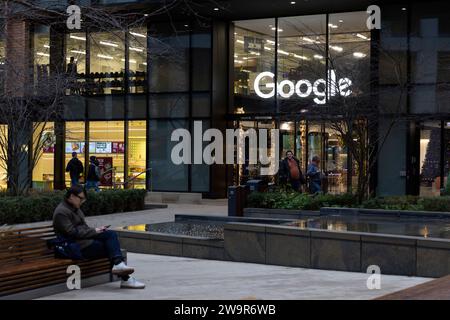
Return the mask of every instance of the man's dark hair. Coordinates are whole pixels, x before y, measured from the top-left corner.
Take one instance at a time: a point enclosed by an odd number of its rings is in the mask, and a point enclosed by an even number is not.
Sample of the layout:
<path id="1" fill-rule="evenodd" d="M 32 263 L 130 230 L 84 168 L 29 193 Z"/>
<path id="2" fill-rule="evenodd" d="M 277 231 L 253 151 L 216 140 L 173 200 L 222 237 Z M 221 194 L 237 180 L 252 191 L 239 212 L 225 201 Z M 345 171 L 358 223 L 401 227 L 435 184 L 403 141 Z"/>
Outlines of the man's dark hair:
<path id="1" fill-rule="evenodd" d="M 319 156 L 313 156 L 312 161 L 315 161 L 316 162 L 320 160 Z"/>
<path id="2" fill-rule="evenodd" d="M 292 153 L 292 154 L 294 153 L 290 150 L 287 150 L 285 154 L 286 154 L 286 157 L 288 153 Z"/>
<path id="3" fill-rule="evenodd" d="M 77 156 L 77 152 L 72 152 L 72 157 L 76 157 Z"/>
<path id="4" fill-rule="evenodd" d="M 84 189 L 81 185 L 76 185 L 71 187 L 66 190 L 65 198 L 68 199 L 72 194 L 77 196 L 78 195 L 82 193 L 84 193 L 86 196 L 86 193 Z"/>

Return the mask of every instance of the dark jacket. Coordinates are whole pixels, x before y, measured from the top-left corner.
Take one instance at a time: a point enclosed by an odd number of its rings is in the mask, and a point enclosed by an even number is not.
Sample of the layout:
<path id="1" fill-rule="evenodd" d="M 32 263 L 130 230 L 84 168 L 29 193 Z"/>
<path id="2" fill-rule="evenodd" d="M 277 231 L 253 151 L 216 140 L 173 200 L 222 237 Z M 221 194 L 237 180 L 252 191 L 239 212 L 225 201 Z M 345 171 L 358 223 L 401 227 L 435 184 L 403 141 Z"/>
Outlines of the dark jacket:
<path id="1" fill-rule="evenodd" d="M 96 165 L 91 162 L 88 169 L 87 180 L 88 181 L 100 181 L 99 170 L 97 165 Z"/>
<path id="2" fill-rule="evenodd" d="M 286 158 L 285 158 L 281 161 L 280 166 L 280 182 L 285 183 L 286 183 L 291 180 L 290 174 L 290 170 L 287 156 Z M 306 184 L 306 181 L 300 168 L 300 162 L 297 158 L 293 157 L 297 164 L 300 175 L 300 179 L 299 179 L 302 184 Z"/>
<path id="3" fill-rule="evenodd" d="M 82 173 L 83 173 L 84 169 L 82 162 L 77 158 L 72 158 L 68 163 L 66 167 L 66 172 L 69 172 L 71 179 L 75 178 L 79 178 Z"/>
<path id="4" fill-rule="evenodd" d="M 319 169 L 314 163 L 310 163 L 308 166 L 307 175 L 312 183 L 313 182 L 320 184 L 321 182 L 322 175 L 320 170 Z"/>
<path id="5" fill-rule="evenodd" d="M 56 235 L 66 238 L 74 240 L 79 244 L 81 249 L 88 247 L 93 241 L 92 239 L 97 233 L 95 229 L 88 226 L 85 221 L 85 216 L 81 209 L 76 209 L 64 200 L 57 206 L 54 212 L 53 217 L 53 226 L 55 230 Z"/>

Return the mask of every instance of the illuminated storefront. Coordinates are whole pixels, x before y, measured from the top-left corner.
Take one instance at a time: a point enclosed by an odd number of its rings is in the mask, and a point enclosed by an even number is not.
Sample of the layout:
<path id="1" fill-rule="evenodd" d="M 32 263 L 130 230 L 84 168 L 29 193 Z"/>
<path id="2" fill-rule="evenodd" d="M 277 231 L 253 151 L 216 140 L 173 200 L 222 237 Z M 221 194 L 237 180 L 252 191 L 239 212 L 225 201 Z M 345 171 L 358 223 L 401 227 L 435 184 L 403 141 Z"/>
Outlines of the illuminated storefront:
<path id="1" fill-rule="evenodd" d="M 302 170 L 306 171 L 307 167 L 313 156 L 319 156 L 321 160 L 321 167 L 328 179 L 328 193 L 345 193 L 349 186 L 356 183 L 355 170 L 350 170 L 352 163 L 345 146 L 338 132 L 325 121 L 314 119 L 314 110 L 330 101 L 337 95 L 359 97 L 367 93 L 370 81 L 369 77 L 371 40 L 371 33 L 366 31 L 366 11 L 344 13 L 251 20 L 242 20 L 233 22 L 234 56 L 234 100 L 235 126 L 241 128 L 266 128 L 268 123 L 271 128 L 280 128 L 280 157 L 283 158 L 288 150 L 292 150 L 300 162 Z M 258 170 L 258 165 L 236 165 L 237 182 L 244 183 L 249 179 L 262 178 Z M 274 120 L 260 121 L 262 115 Z"/>
<path id="2" fill-rule="evenodd" d="M 304 172 L 313 156 L 318 156 L 328 181 L 328 193 L 342 193 L 354 190 L 358 183 L 358 167 L 351 150 L 346 145 L 337 129 L 341 116 L 335 107 L 342 97 L 358 100 L 363 105 L 373 104 L 379 114 L 374 131 L 359 140 L 350 129 L 350 137 L 369 145 L 389 131 L 389 138 L 380 142 L 384 150 L 374 159 L 370 159 L 370 191 L 380 195 L 415 194 L 435 196 L 440 194 L 449 173 L 450 83 L 448 3 L 439 2 L 381 5 L 382 25 L 380 30 L 367 28 L 367 3 L 339 3 L 333 9 L 311 1 L 274 6 L 267 0 L 241 2 L 230 0 L 230 10 L 198 9 L 208 18 L 201 23 L 183 12 L 170 22 L 166 19 L 144 19 L 127 30 L 77 30 L 64 34 L 63 41 L 57 41 L 52 27 L 35 25 L 30 30 L 31 53 L 36 88 L 44 84 L 50 70 L 53 52 L 65 52 L 62 68 L 73 76 L 65 96 L 63 118 L 52 119 L 45 128 L 47 143 L 33 172 L 33 187 L 41 189 L 64 188 L 71 181 L 65 167 L 75 151 L 86 168 L 91 154 L 101 159 L 111 177 L 101 188 L 144 188 L 157 191 L 198 192 L 211 197 L 226 197 L 227 186 L 261 178 L 277 184 L 278 176 L 261 176 L 262 164 L 252 164 L 244 157 L 242 165 L 175 165 L 170 158 L 173 145 L 169 135 L 176 129 L 193 130 L 194 121 L 202 121 L 204 128 L 231 129 L 279 130 L 280 161 L 288 150 L 293 150 Z M 267 146 L 271 155 L 276 141 L 268 139 Z M 4 185 L 4 170 L 0 164 L 0 187 Z M 368 122 L 360 118 L 355 125 L 364 127 Z M 0 63 L 5 51 L 0 39 Z M 395 118 L 401 119 L 391 126 L 390 121 Z M 127 1 L 131 9 L 137 3 Z"/>

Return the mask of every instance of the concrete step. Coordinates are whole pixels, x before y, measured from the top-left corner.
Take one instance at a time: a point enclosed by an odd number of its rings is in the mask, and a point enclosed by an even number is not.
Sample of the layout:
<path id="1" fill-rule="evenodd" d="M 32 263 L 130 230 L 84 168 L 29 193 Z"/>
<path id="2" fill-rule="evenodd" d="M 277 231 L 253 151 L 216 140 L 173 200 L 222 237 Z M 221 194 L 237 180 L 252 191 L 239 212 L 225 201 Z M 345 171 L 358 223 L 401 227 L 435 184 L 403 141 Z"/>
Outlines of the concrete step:
<path id="1" fill-rule="evenodd" d="M 166 192 L 148 192 L 144 202 L 149 203 L 156 203 L 160 204 L 169 203 L 176 203 L 197 204 L 202 204 L 202 193 L 188 193 Z"/>

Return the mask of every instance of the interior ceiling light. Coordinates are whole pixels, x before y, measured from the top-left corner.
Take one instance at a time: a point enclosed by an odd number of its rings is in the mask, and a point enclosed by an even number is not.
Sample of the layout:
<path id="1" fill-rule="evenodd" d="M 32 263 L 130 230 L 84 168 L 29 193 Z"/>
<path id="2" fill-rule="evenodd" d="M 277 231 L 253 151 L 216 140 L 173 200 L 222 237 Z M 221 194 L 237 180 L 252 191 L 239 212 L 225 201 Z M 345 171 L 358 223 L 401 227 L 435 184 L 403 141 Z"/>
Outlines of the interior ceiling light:
<path id="1" fill-rule="evenodd" d="M 357 58 L 362 58 L 366 57 L 366 54 L 359 52 L 355 52 L 354 51 L 353 56 Z"/>
<path id="2" fill-rule="evenodd" d="M 117 47 L 119 47 L 119 45 L 117 44 L 105 41 L 100 41 L 99 43 L 106 46 Z"/>
<path id="3" fill-rule="evenodd" d="M 313 57 L 316 59 L 323 59 L 323 56 L 321 55 L 315 54 Z"/>
<path id="4" fill-rule="evenodd" d="M 366 40 L 370 40 L 368 37 L 359 33 L 357 33 L 356 36 L 362 39 Z"/>
<path id="5" fill-rule="evenodd" d="M 138 37 L 146 38 L 146 35 L 139 33 L 133 32 L 129 32 L 130 34 Z"/>
<path id="6" fill-rule="evenodd" d="M 68 36 L 72 39 L 80 40 L 85 41 L 87 40 L 85 39 L 87 38 L 78 36 L 72 35 Z"/>
<path id="7" fill-rule="evenodd" d="M 330 48 L 334 50 L 334 51 L 341 52 L 343 51 L 343 48 L 338 46 L 334 46 L 330 45 Z"/>

